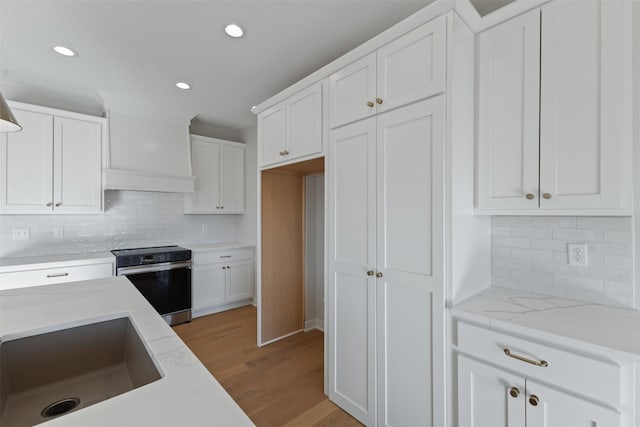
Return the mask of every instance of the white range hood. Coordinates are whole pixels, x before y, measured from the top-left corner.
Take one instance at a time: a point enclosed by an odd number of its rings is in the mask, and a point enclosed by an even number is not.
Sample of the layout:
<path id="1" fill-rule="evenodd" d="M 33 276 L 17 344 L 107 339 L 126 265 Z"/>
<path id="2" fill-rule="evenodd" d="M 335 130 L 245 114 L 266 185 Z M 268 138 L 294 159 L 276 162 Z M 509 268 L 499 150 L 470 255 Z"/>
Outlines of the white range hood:
<path id="1" fill-rule="evenodd" d="M 113 95 L 101 93 L 105 101 L 109 130 L 109 140 L 107 151 L 107 166 L 104 170 L 104 189 L 189 193 L 193 193 L 195 179 L 192 175 L 191 168 L 189 130 L 190 121 L 195 115 L 172 111 Z"/>

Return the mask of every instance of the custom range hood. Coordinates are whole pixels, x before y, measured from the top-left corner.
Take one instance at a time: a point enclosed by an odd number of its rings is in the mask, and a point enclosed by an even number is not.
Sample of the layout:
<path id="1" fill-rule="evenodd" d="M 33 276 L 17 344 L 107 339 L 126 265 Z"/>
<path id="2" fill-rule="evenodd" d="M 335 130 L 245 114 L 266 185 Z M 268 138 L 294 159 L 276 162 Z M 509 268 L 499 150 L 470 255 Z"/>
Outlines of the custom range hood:
<path id="1" fill-rule="evenodd" d="M 110 94 L 101 93 L 106 106 L 109 130 L 109 142 L 107 146 L 107 164 L 103 174 L 105 189 L 186 193 L 193 193 L 195 179 L 192 175 L 190 154 L 189 125 L 195 114 L 172 111 L 150 104 L 143 104 L 137 101 Z"/>

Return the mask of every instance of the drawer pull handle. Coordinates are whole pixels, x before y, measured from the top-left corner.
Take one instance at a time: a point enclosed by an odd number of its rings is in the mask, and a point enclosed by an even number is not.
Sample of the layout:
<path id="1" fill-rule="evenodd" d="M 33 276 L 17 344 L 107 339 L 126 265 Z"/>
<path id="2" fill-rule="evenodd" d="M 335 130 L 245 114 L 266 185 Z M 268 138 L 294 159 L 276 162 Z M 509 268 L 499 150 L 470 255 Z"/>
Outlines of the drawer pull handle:
<path id="1" fill-rule="evenodd" d="M 230 258 L 233 256 L 231 255 L 223 255 L 225 256 L 220 256 L 220 258 Z"/>
<path id="2" fill-rule="evenodd" d="M 537 406 L 539 402 L 539 398 L 535 395 L 531 395 L 529 399 L 529 402 L 531 406 Z"/>
<path id="3" fill-rule="evenodd" d="M 537 361 L 521 356 L 514 354 L 507 348 L 504 349 L 504 354 L 509 357 L 525 362 L 531 364 L 542 367 L 546 367 L 548 366 L 548 362 L 544 361 L 546 360 Z"/>
<path id="4" fill-rule="evenodd" d="M 510 393 L 511 397 L 516 398 L 519 396 L 520 392 L 518 388 L 517 387 L 513 387 L 510 389 Z"/>
<path id="5" fill-rule="evenodd" d="M 67 272 L 63 273 L 49 274 L 45 277 L 49 278 L 64 277 L 69 275 L 69 273 Z"/>

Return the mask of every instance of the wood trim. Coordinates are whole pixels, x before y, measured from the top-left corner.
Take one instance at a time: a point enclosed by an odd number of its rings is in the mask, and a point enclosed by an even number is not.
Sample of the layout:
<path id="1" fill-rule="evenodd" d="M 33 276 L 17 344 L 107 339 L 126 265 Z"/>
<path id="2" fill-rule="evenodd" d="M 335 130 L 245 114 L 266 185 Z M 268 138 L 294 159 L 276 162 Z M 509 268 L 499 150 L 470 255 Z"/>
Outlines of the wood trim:
<path id="1" fill-rule="evenodd" d="M 262 171 L 262 196 L 261 217 L 262 221 L 261 244 L 261 333 L 260 342 L 267 343 L 304 328 L 304 180 L 303 176 Z"/>

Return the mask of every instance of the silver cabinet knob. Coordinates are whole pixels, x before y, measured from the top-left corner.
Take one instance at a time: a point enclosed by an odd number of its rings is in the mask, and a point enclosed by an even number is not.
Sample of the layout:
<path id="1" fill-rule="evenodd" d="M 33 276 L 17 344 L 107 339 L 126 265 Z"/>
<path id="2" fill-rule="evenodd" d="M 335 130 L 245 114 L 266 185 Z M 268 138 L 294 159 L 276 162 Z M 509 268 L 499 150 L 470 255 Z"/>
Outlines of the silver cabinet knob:
<path id="1" fill-rule="evenodd" d="M 535 395 L 531 395 L 529 399 L 529 402 L 531 406 L 537 406 L 539 402 L 539 398 Z"/>
<path id="2" fill-rule="evenodd" d="M 525 197 L 527 200 L 531 200 L 535 199 L 535 195 L 531 193 L 527 193 L 525 196 Z"/>
<path id="3" fill-rule="evenodd" d="M 377 272 L 376 275 L 377 278 L 379 278 L 383 277 L 383 274 L 381 272 Z"/>
<path id="4" fill-rule="evenodd" d="M 368 101 L 366 105 L 370 108 L 372 108 L 376 105 L 373 102 L 369 101 Z"/>
<path id="5" fill-rule="evenodd" d="M 552 195 L 549 193 L 543 193 L 542 197 L 545 199 L 547 199 L 547 200 L 552 198 Z"/>
<path id="6" fill-rule="evenodd" d="M 367 272 L 367 276 L 372 276 L 374 275 L 374 271 L 370 270 L 368 271 Z"/>
<path id="7" fill-rule="evenodd" d="M 47 207 L 51 207 L 53 204 L 54 203 L 50 202 L 46 204 Z"/>
<path id="8" fill-rule="evenodd" d="M 514 398 L 517 398 L 519 396 L 520 392 L 518 388 L 516 387 L 512 387 L 509 392 L 510 396 Z"/>
<path id="9" fill-rule="evenodd" d="M 376 98 L 376 103 L 378 104 L 382 104 L 383 102 L 384 101 L 380 98 Z"/>
<path id="10" fill-rule="evenodd" d="M 58 207 L 62 205 L 62 202 L 59 202 L 54 205 L 57 207 Z"/>

